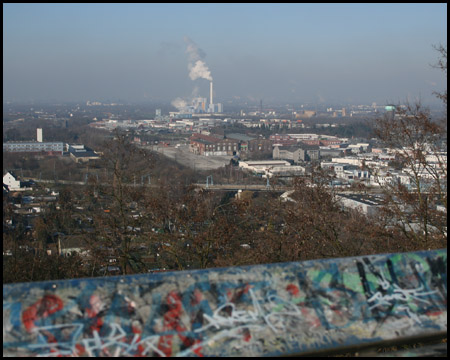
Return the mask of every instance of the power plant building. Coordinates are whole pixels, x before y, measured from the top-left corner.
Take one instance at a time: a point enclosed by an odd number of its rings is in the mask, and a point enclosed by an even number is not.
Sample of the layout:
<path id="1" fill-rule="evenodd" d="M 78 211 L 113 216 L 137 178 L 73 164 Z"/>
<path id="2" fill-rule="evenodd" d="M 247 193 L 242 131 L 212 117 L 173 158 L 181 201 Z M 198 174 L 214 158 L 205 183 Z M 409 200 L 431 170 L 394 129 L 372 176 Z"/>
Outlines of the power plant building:
<path id="1" fill-rule="evenodd" d="M 219 103 L 215 104 L 213 101 L 213 82 L 210 82 L 210 93 L 209 104 L 207 98 L 203 97 L 197 97 L 192 100 L 191 104 L 179 109 L 179 113 L 197 114 L 208 113 L 223 113 L 223 104 Z"/>

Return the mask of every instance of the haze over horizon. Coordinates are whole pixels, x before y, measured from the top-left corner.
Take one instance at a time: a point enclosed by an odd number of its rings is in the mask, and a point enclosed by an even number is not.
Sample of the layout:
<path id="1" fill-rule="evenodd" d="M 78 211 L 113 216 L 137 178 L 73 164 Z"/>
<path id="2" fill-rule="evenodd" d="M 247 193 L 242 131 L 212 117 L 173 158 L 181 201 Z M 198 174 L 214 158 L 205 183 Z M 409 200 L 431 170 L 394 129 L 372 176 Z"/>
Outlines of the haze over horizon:
<path id="1" fill-rule="evenodd" d="M 21 102 L 36 101 L 162 101 L 187 100 L 195 96 L 209 97 L 209 81 L 213 78 L 215 101 L 220 102 L 237 99 L 254 101 L 300 103 L 383 103 L 420 99 L 424 104 L 439 102 L 432 93 L 446 88 L 446 78 L 441 71 L 432 67 L 439 60 L 439 53 L 432 47 L 447 43 L 447 4 L 18 4 L 3 4 L 3 101 Z"/>

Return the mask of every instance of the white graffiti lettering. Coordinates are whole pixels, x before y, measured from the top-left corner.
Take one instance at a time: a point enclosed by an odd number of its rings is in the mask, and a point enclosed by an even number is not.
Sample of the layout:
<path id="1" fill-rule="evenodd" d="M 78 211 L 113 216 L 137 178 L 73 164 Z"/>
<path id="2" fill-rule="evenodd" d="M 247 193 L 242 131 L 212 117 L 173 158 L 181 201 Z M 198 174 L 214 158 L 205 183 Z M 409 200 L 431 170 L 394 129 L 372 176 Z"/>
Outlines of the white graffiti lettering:
<path id="1" fill-rule="evenodd" d="M 139 335 L 135 334 L 130 344 L 126 342 L 126 333 L 119 324 L 112 323 L 108 325 L 111 331 L 105 336 L 100 336 L 97 331 L 93 330 L 93 337 L 81 340 L 84 350 L 89 357 L 95 357 L 97 350 L 104 355 L 115 357 L 130 355 L 140 347 L 142 351 L 140 355 L 145 355 L 152 351 L 156 352 L 159 356 L 163 357 L 167 356 L 157 348 L 160 335 L 149 336 L 139 340 Z M 37 356 L 44 357 L 75 356 L 78 352 L 76 348 L 77 343 L 76 340 L 80 335 L 83 328 L 83 324 L 65 324 L 51 326 L 39 327 L 34 330 L 39 336 L 40 343 L 27 345 L 29 348 L 35 350 L 47 350 Z M 70 341 L 64 342 L 47 342 L 46 338 L 51 333 L 74 329 Z"/>
<path id="2" fill-rule="evenodd" d="M 269 295 L 268 300 L 270 309 L 268 312 L 263 308 L 251 288 L 249 292 L 252 300 L 253 310 L 236 310 L 236 304 L 228 302 L 217 308 L 211 316 L 204 314 L 203 315 L 208 324 L 200 328 L 195 330 L 195 332 L 202 332 L 210 328 L 218 329 L 235 327 L 244 324 L 248 325 L 265 324 L 269 326 L 274 332 L 285 331 L 285 320 L 291 317 L 301 317 L 301 313 L 297 306 L 275 295 Z M 220 313 L 227 308 L 231 310 L 229 316 L 224 316 Z M 288 310 L 284 311 L 275 311 L 280 308 Z"/>
<path id="3" fill-rule="evenodd" d="M 75 348 L 75 342 L 82 332 L 83 328 L 83 324 L 62 324 L 58 325 L 44 326 L 34 328 L 33 331 L 38 334 L 38 344 L 29 344 L 28 348 L 35 350 L 39 349 L 49 351 L 48 353 L 40 354 L 38 356 L 46 357 L 55 356 L 68 356 L 72 355 Z M 48 342 L 48 335 L 53 336 L 53 334 L 62 332 L 70 333 L 69 334 L 67 341 Z"/>
<path id="4" fill-rule="evenodd" d="M 423 285 L 414 289 L 405 289 L 401 288 L 396 284 L 391 285 L 383 276 L 383 279 L 379 279 L 379 284 L 383 290 L 388 290 L 392 285 L 392 290 L 391 294 L 383 294 L 378 291 L 367 300 L 369 304 L 374 303 L 369 308 L 370 310 L 384 306 L 392 306 L 395 302 L 399 301 L 400 303 L 396 310 L 405 311 L 408 315 L 408 316 L 418 323 L 420 323 L 420 320 L 417 315 L 410 311 L 408 303 L 413 300 L 421 302 L 425 304 L 430 304 L 429 300 L 421 298 L 436 293 L 436 290 L 430 291 L 424 291 Z"/>

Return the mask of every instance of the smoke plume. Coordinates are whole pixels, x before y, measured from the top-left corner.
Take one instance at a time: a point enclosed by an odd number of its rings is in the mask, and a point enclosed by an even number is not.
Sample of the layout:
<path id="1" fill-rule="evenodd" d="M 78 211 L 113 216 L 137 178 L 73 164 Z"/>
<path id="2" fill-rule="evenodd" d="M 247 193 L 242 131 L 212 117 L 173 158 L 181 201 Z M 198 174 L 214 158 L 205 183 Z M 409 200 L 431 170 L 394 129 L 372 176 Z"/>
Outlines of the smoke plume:
<path id="1" fill-rule="evenodd" d="M 205 57 L 205 53 L 188 37 L 185 37 L 184 40 L 187 44 L 187 48 L 186 51 L 188 55 L 188 63 L 189 75 L 191 80 L 195 80 L 201 78 L 211 81 L 213 80 L 211 74 L 211 73 L 206 64 L 206 63 L 201 59 Z"/>
<path id="2" fill-rule="evenodd" d="M 181 98 L 177 97 L 179 98 L 174 99 L 171 103 L 173 106 L 179 110 L 180 110 L 184 109 L 187 105 L 187 102 Z"/>

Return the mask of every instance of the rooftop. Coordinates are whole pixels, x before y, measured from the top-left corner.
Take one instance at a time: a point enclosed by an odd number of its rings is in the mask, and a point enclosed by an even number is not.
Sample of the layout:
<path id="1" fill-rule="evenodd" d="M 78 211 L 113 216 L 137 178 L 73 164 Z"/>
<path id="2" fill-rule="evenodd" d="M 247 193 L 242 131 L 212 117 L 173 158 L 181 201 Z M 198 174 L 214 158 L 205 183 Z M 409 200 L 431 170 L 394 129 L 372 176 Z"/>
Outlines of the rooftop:
<path id="1" fill-rule="evenodd" d="M 338 196 L 345 198 L 362 203 L 368 205 L 375 206 L 382 205 L 383 201 L 384 200 L 380 197 L 375 195 L 359 194 L 338 194 Z"/>
<path id="2" fill-rule="evenodd" d="M 226 134 L 226 137 L 229 138 L 242 141 L 248 141 L 256 139 L 257 138 L 246 136 L 248 135 L 236 133 L 232 133 L 230 134 Z"/>

